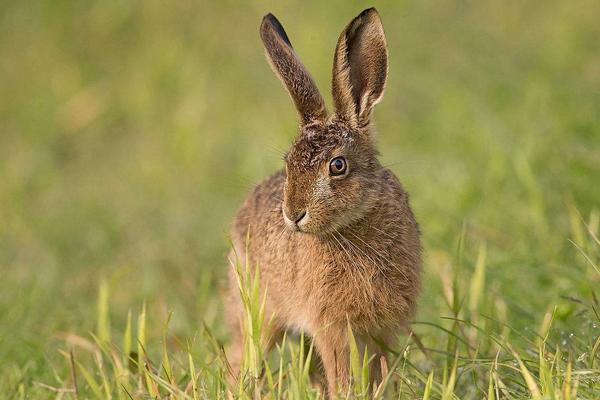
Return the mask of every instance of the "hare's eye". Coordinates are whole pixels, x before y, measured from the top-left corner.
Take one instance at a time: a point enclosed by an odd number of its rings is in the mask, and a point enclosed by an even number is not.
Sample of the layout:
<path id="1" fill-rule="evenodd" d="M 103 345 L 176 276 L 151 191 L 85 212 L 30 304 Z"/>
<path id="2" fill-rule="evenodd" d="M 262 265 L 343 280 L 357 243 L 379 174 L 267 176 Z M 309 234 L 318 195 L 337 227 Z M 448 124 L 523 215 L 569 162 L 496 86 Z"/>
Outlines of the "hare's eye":
<path id="1" fill-rule="evenodd" d="M 332 176 L 337 176 L 344 175 L 347 169 L 347 165 L 346 161 L 344 157 L 336 157 L 330 161 L 329 167 L 329 171 Z"/>

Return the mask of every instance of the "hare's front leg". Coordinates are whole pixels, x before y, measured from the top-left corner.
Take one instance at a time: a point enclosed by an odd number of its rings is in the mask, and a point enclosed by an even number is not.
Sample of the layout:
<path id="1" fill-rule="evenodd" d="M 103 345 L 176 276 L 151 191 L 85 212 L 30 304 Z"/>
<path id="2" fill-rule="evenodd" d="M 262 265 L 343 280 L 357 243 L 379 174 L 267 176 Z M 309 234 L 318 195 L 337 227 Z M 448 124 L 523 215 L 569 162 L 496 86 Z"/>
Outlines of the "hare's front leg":
<path id="1" fill-rule="evenodd" d="M 314 341 L 316 349 L 321 359 L 327 380 L 329 398 L 334 398 L 338 392 L 338 386 L 343 391 L 347 390 L 349 383 L 349 350 L 347 328 L 345 324 L 340 324 L 327 327 L 315 334 Z"/>
<path id="2" fill-rule="evenodd" d="M 231 334 L 231 342 L 229 350 L 227 352 L 227 359 L 231 368 L 229 380 L 233 385 L 239 377 L 239 374 L 243 364 L 244 342 L 244 320 L 247 316 L 240 295 L 235 274 L 232 268 L 229 277 L 229 287 L 225 304 L 226 318 Z M 264 320 L 261 329 L 262 336 L 260 345 L 264 354 L 268 354 L 274 345 L 282 339 L 285 330 L 283 325 L 276 319 L 270 317 Z M 267 301 L 265 314 L 270 316 L 274 315 L 272 305 Z"/>
<path id="3" fill-rule="evenodd" d="M 390 344 L 394 343 L 393 333 L 382 333 L 380 331 L 376 337 L 367 334 L 360 337 L 359 346 L 359 350 L 362 351 L 366 346 L 370 360 L 369 365 L 369 383 L 372 391 L 386 378 L 385 374 L 387 373 L 387 358 L 385 349 L 390 348 Z M 361 359 L 364 355 L 364 354 L 361 355 Z"/>

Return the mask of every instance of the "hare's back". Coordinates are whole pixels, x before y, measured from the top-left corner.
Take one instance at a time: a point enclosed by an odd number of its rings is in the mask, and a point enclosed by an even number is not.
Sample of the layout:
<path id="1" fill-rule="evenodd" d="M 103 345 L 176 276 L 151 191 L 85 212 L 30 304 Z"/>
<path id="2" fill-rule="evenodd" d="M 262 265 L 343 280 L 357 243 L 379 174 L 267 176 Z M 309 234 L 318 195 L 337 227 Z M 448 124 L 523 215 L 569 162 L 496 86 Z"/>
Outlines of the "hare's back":
<path id="1" fill-rule="evenodd" d="M 236 247 L 242 248 L 248 234 L 255 239 L 268 237 L 275 231 L 281 231 L 284 227 L 284 223 L 281 212 L 281 202 L 283 194 L 283 187 L 285 180 L 285 171 L 279 171 L 257 185 L 247 198 L 236 216 L 232 229 L 232 238 Z"/>

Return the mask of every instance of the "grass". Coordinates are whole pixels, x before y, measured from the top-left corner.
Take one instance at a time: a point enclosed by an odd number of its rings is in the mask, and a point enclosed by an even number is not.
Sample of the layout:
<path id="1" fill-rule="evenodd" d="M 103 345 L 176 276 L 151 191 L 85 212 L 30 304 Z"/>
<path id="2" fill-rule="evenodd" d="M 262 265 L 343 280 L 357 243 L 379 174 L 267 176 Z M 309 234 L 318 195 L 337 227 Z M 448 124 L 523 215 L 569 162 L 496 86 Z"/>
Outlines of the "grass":
<path id="1" fill-rule="evenodd" d="M 229 386 L 222 346 L 228 342 L 218 290 L 227 271 L 228 223 L 251 186 L 282 166 L 280 158 L 296 131 L 292 104 L 265 62 L 257 31 L 261 16 L 270 10 L 284 23 L 292 42 L 324 93 L 328 92 L 332 54 L 339 31 L 354 15 L 372 4 L 379 7 L 390 47 L 390 78 L 385 98 L 374 112 L 383 160 L 403 181 L 422 229 L 425 252 L 425 286 L 413 329 L 427 350 L 423 353 L 412 337 L 401 336 L 391 354 L 385 388 L 368 388 L 361 348 L 352 352 L 353 397 L 362 398 L 375 391 L 387 398 L 467 399 L 500 398 L 595 399 L 600 391 L 600 306 L 597 299 L 600 280 L 600 54 L 597 50 L 599 4 L 594 1 L 484 2 L 331 2 L 326 8 L 317 2 L 176 2 L 4 2 L 0 19 L 0 296 L 0 392 L 5 398 L 144 398 L 148 397 L 223 398 L 229 390 L 235 397 L 318 398 L 309 381 L 312 353 L 303 340 L 289 336 L 268 356 L 257 348 L 265 333 L 256 330 L 262 300 L 253 289 L 257 278 L 240 271 L 240 289 L 247 294 L 246 374 L 239 385 Z"/>

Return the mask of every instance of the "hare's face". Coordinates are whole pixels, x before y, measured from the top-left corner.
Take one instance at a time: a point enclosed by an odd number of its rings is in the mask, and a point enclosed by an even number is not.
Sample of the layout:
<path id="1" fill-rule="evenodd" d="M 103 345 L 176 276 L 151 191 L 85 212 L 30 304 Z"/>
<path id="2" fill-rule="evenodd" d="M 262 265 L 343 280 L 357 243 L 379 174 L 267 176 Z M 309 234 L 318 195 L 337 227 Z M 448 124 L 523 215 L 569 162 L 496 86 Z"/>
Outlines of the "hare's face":
<path id="1" fill-rule="evenodd" d="M 304 232 L 316 234 L 328 234 L 362 217 L 375 203 L 379 189 L 375 175 L 379 165 L 376 152 L 363 134 L 334 122 L 304 127 L 300 135 L 286 156 L 286 178 L 282 208 L 284 220 L 290 228 Z"/>

